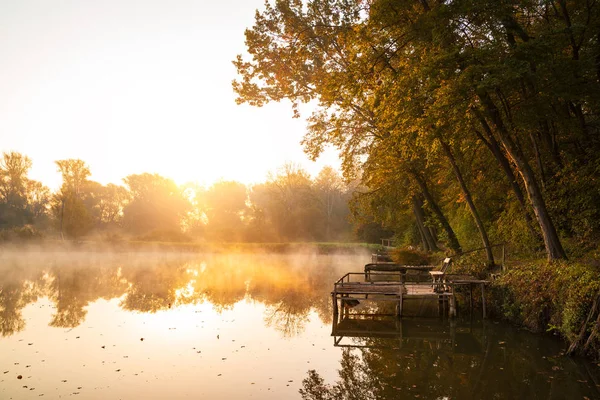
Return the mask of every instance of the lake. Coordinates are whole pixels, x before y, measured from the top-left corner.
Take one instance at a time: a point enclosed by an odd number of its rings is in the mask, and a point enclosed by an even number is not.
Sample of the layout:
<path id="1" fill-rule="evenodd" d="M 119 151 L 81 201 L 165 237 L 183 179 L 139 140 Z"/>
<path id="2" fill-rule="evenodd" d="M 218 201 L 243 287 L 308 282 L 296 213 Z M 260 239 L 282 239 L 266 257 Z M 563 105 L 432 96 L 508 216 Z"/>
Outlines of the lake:
<path id="1" fill-rule="evenodd" d="M 371 259 L 368 254 L 346 255 L 216 254 L 208 255 L 149 252 L 57 252 L 43 250 L 26 252 L 4 251 L 0 258 L 0 399 L 66 398 L 97 399 L 443 399 L 600 399 L 600 375 L 596 364 L 562 356 L 563 343 L 548 335 L 535 335 L 502 323 L 472 318 L 467 310 L 457 319 L 427 318 L 362 317 L 354 314 L 386 311 L 361 305 L 340 319 L 333 319 L 330 295 L 334 281 L 348 271 L 358 271 Z"/>

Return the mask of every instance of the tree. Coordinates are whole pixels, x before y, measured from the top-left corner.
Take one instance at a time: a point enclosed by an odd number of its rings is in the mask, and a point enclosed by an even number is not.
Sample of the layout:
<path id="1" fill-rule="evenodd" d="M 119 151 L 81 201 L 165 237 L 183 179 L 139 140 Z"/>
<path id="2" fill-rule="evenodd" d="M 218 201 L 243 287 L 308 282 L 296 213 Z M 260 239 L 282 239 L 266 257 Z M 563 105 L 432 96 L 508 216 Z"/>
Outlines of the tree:
<path id="1" fill-rule="evenodd" d="M 182 231 L 181 226 L 184 217 L 191 207 L 189 200 L 184 195 L 184 189 L 178 187 L 173 180 L 154 174 L 144 173 L 129 175 L 124 180 L 131 195 L 131 201 L 123 208 L 123 224 L 126 229 L 135 234 L 144 234 L 155 233 L 161 235 L 168 235 L 163 238 L 169 240 L 179 237 Z"/>
<path id="2" fill-rule="evenodd" d="M 29 180 L 27 177 L 28 172 L 31 167 L 31 161 L 28 157 L 16 152 L 5 152 L 0 162 L 0 225 L 8 227 L 21 226 L 27 223 L 31 223 L 31 216 L 28 209 L 28 200 L 27 202 Z"/>
<path id="3" fill-rule="evenodd" d="M 247 199 L 247 190 L 244 184 L 233 181 L 219 181 L 212 185 L 204 194 L 205 212 L 208 220 L 207 229 L 208 236 L 213 240 L 229 242 L 242 240 L 245 229 L 244 220 L 248 212 Z"/>
<path id="4" fill-rule="evenodd" d="M 324 216 L 325 226 L 325 239 L 329 241 L 339 237 L 339 235 L 346 231 L 349 213 L 348 206 L 348 197 L 344 186 L 344 182 L 338 172 L 329 166 L 325 166 L 319 173 L 315 179 L 314 186 L 317 196 L 320 202 L 321 210 Z"/>
<path id="5" fill-rule="evenodd" d="M 84 202 L 82 190 L 88 182 L 88 178 L 91 174 L 89 168 L 84 161 L 77 159 L 66 159 L 55 162 L 58 168 L 61 173 L 63 182 L 59 191 L 53 197 L 51 207 L 52 213 L 56 221 L 61 234 L 76 239 L 88 233 L 93 228 L 93 219 L 91 214 Z"/>
<path id="6" fill-rule="evenodd" d="M 319 240 L 324 236 L 319 211 L 317 207 L 318 202 L 312 186 L 312 182 L 307 172 L 292 164 L 286 164 L 274 174 L 270 174 L 269 178 L 264 184 L 254 186 L 250 194 L 250 200 L 264 216 L 272 228 L 277 239 L 283 241 L 306 240 Z"/>

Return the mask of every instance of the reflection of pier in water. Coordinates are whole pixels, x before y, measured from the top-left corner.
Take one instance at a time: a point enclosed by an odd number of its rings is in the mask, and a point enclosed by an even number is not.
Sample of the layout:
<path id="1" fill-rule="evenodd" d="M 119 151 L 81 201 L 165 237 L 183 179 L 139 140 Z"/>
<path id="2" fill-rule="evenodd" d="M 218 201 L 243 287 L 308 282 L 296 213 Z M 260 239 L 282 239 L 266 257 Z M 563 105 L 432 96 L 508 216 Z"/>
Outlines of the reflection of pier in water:
<path id="1" fill-rule="evenodd" d="M 366 348 L 382 347 L 396 349 L 406 349 L 427 348 L 432 350 L 466 354 L 482 354 L 484 337 L 483 325 L 477 326 L 472 325 L 464 326 L 458 326 L 456 321 L 432 318 L 409 318 L 399 319 L 391 317 L 356 315 L 346 315 L 339 318 L 334 317 L 332 325 L 332 334 L 335 347 Z M 341 342 L 345 339 L 349 339 L 351 343 Z"/>

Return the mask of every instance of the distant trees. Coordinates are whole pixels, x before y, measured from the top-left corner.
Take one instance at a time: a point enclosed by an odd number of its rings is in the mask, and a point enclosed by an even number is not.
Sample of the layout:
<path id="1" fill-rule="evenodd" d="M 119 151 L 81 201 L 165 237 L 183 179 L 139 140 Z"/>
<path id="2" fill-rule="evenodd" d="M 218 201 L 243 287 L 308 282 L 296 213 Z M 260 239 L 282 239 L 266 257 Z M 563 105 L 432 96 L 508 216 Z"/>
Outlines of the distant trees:
<path id="1" fill-rule="evenodd" d="M 204 213 L 207 219 L 206 236 L 208 240 L 220 242 L 236 242 L 245 240 L 246 230 L 245 226 L 249 217 L 248 196 L 246 186 L 238 182 L 232 181 L 220 181 L 215 183 L 207 190 L 203 194 L 204 200 L 203 204 L 204 208 Z"/>
<path id="2" fill-rule="evenodd" d="M 263 229 L 275 240 L 279 241 L 326 240 L 340 240 L 349 236 L 347 193 L 340 177 L 331 167 L 325 167 L 313 182 L 307 172 L 291 164 L 286 164 L 274 174 L 271 174 L 265 183 L 253 187 L 250 194 L 250 201 L 255 207 L 255 213 L 262 222 Z"/>
<path id="3" fill-rule="evenodd" d="M 86 234 L 92 229 L 93 225 L 92 216 L 89 209 L 84 203 L 84 199 L 90 195 L 90 191 L 86 190 L 89 186 L 88 178 L 91 174 L 89 168 L 82 160 L 76 159 L 67 159 L 56 161 L 60 174 L 61 172 L 63 182 L 59 191 L 53 196 L 51 209 L 61 235 L 73 238 L 77 238 Z"/>
<path id="4" fill-rule="evenodd" d="M 28 174 L 32 164 L 30 158 L 17 152 L 8 152 L 3 154 L 0 163 L 0 228 L 9 228 L 20 227 L 40 221 L 44 220 L 46 213 L 46 206 L 49 194 L 49 190 L 39 182 L 29 179 Z"/>
<path id="5" fill-rule="evenodd" d="M 91 171 L 88 165 L 81 159 L 64 159 L 55 162 L 62 179 L 61 187 L 53 193 L 39 182 L 30 180 L 27 176 L 32 161 L 21 153 L 4 153 L 0 163 L 0 240 L 8 240 L 16 234 L 4 234 L 7 229 L 15 229 L 30 225 L 33 234 L 43 231 L 53 236 L 77 240 L 98 235 L 113 239 L 123 235 L 138 240 L 169 241 L 254 242 L 352 240 L 353 235 L 348 204 L 352 189 L 346 185 L 337 171 L 327 166 L 313 179 L 306 171 L 292 164 L 285 165 L 270 175 L 265 182 L 249 186 L 233 181 L 218 181 L 207 188 L 193 183 L 178 185 L 171 179 L 155 174 L 146 173 L 130 175 L 123 179 L 125 186 L 113 184 L 103 185 L 90 179 Z M 379 236 L 372 241 L 379 242 Z"/>
<path id="6" fill-rule="evenodd" d="M 181 226 L 182 220 L 186 213 L 190 211 L 191 206 L 190 202 L 184 195 L 184 190 L 176 185 L 174 181 L 156 174 L 143 173 L 130 175 L 123 179 L 131 195 L 131 200 L 123 209 L 123 226 L 129 232 L 135 234 L 154 233 L 159 238 L 164 235 L 175 235 L 181 232 Z"/>

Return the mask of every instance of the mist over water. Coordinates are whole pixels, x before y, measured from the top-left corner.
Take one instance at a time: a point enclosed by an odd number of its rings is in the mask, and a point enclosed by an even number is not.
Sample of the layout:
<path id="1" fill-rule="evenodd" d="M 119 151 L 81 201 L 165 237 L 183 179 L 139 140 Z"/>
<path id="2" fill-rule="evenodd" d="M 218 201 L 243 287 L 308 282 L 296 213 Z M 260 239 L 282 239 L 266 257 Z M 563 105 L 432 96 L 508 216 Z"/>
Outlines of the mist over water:
<path id="1" fill-rule="evenodd" d="M 561 343 L 548 337 L 531 335 L 494 322 L 382 318 L 376 325 L 353 313 L 378 310 L 376 306 L 361 305 L 336 329 L 357 328 L 334 347 L 330 293 L 334 282 L 346 272 L 359 271 L 370 258 L 366 253 L 326 255 L 307 249 L 292 254 L 248 253 L 206 254 L 119 249 L 93 249 L 77 246 L 67 249 L 59 247 L 3 248 L 0 260 L 0 399 L 77 397 L 88 399 L 124 398 L 299 399 L 491 398 L 516 398 L 522 392 L 533 398 L 597 398 L 597 366 L 561 357 Z"/>

